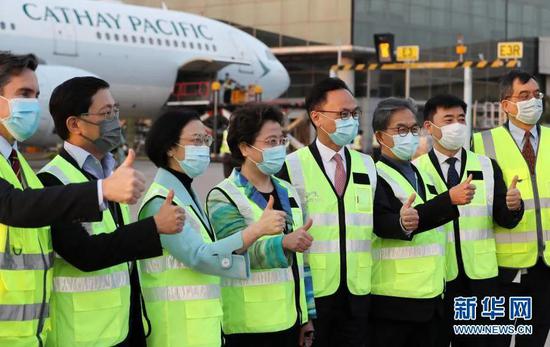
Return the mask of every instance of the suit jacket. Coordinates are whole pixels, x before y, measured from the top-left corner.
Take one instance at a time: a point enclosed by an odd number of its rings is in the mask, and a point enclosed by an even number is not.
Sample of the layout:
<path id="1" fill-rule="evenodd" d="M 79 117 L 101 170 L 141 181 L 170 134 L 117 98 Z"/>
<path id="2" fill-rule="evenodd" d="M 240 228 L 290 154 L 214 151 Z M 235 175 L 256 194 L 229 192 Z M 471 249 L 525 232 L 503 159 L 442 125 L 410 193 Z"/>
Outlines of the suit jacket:
<path id="1" fill-rule="evenodd" d="M 15 227 L 43 227 L 59 222 L 85 221 L 90 222 L 101 220 L 102 214 L 99 208 L 97 182 L 91 182 L 64 186 L 50 187 L 42 189 L 29 189 L 19 190 L 4 179 L 0 178 L 0 223 Z"/>
<path id="2" fill-rule="evenodd" d="M 452 204 L 448 192 L 443 193 L 424 203 L 414 207 L 419 213 L 419 227 L 409 237 L 404 233 L 399 222 L 401 208 L 403 204 L 395 195 L 389 184 L 379 175 L 375 196 L 374 215 L 374 232 L 378 237 L 405 240 L 410 240 L 413 235 L 426 231 L 447 223 L 459 216 L 458 208 Z M 372 295 L 371 316 L 387 319 L 407 321 L 426 321 L 432 318 L 434 314 L 443 317 L 443 302 L 441 296 L 427 299 L 419 299 Z M 380 160 L 391 167 L 399 171 L 395 165 L 382 156 Z M 413 165 L 413 170 L 415 170 L 419 181 L 418 187 L 425 186 L 418 172 L 417 168 Z M 418 189 L 417 193 L 425 200 L 426 196 L 424 189 Z"/>
<path id="3" fill-rule="evenodd" d="M 351 294 L 347 286 L 347 275 L 346 252 L 340 252 L 340 283 L 339 287 L 335 293 L 331 295 L 319 298 L 315 298 L 315 305 L 319 308 L 318 312 L 329 312 L 335 310 L 340 310 L 339 306 L 344 305 L 350 314 L 354 316 L 365 316 L 368 314 L 370 302 L 370 295 L 366 295 L 360 296 Z M 339 206 L 338 210 L 340 225 L 339 224 L 340 238 L 340 245 L 346 245 L 346 230 L 343 199 L 339 199 Z M 326 177 L 328 182 L 332 185 L 330 180 L 325 172 L 324 165 L 315 141 L 308 146 L 315 160 L 311 165 L 318 165 Z M 346 188 L 351 176 L 351 157 L 348 149 L 345 147 L 346 179 Z M 278 176 L 282 179 L 292 183 L 289 176 L 286 162 Z"/>

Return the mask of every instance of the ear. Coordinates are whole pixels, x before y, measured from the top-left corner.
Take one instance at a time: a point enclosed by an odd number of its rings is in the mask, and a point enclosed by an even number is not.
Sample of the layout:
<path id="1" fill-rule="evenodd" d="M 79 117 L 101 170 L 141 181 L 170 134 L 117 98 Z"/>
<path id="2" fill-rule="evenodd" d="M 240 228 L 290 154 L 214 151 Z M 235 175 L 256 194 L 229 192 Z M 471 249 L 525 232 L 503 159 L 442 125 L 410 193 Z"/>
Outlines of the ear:
<path id="1" fill-rule="evenodd" d="M 425 122 L 424 120 L 423 126 L 431 135 L 432 127 L 432 123 L 430 121 L 426 120 Z"/>
<path id="2" fill-rule="evenodd" d="M 246 159 L 248 155 L 249 146 L 246 143 L 242 142 L 239 145 L 239 149 L 243 157 Z"/>
<path id="3" fill-rule="evenodd" d="M 311 111 L 310 113 L 310 117 L 312 121 L 316 128 L 318 128 L 320 124 L 319 125 L 320 120 L 318 119 L 322 116 L 316 111 Z"/>
<path id="4" fill-rule="evenodd" d="M 507 115 L 512 114 L 513 109 L 512 109 L 514 105 L 508 100 L 507 101 L 506 99 L 501 101 L 501 107 L 502 109 Z"/>
<path id="5" fill-rule="evenodd" d="M 74 116 L 69 116 L 66 120 L 65 124 L 69 133 L 77 134 L 81 134 L 81 130 L 78 123 L 78 118 Z"/>

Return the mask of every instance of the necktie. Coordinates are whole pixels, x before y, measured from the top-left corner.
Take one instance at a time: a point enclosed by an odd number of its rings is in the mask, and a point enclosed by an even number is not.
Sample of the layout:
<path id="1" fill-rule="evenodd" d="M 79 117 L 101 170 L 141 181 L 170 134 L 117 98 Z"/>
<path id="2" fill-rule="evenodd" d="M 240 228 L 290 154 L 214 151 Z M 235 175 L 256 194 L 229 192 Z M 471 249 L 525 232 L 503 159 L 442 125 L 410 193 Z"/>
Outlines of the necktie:
<path id="1" fill-rule="evenodd" d="M 522 150 L 522 154 L 528 165 L 531 175 L 533 175 L 535 171 L 535 161 L 536 163 L 535 153 L 532 145 L 530 139 L 532 134 L 528 131 L 526 131 L 524 137 L 524 145 Z"/>
<path id="2" fill-rule="evenodd" d="M 333 159 L 336 163 L 336 167 L 334 179 L 334 183 L 335 189 L 339 197 L 343 196 L 346 180 L 346 174 L 344 169 L 343 162 L 342 158 L 339 153 L 336 153 L 333 157 Z"/>
<path id="3" fill-rule="evenodd" d="M 20 183 L 21 181 L 22 183 L 21 176 L 21 168 L 20 163 L 17 154 L 18 153 L 14 150 L 11 151 L 9 158 L 11 165 L 12 170 L 13 170 L 17 177 Z"/>
<path id="4" fill-rule="evenodd" d="M 451 188 L 459 184 L 460 182 L 460 178 L 458 173 L 455 167 L 455 163 L 456 163 L 458 159 L 454 157 L 450 157 L 445 160 L 449 165 L 449 167 L 447 173 L 447 184 L 449 188 Z"/>

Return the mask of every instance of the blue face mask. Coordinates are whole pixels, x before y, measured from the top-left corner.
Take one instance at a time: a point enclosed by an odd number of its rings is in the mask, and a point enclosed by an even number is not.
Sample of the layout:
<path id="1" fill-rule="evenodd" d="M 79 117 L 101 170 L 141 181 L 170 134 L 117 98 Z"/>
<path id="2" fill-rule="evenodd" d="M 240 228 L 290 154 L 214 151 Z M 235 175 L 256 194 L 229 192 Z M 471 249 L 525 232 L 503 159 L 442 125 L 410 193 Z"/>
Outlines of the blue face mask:
<path id="1" fill-rule="evenodd" d="M 359 124 L 358 120 L 354 119 L 353 117 L 350 117 L 346 119 L 340 119 L 334 120 L 336 125 L 336 129 L 334 133 L 329 133 L 322 128 L 320 129 L 327 133 L 330 138 L 336 145 L 340 146 L 344 146 L 350 144 L 358 134 L 358 130 Z M 322 115 L 327 118 L 322 112 L 318 112 Z"/>
<path id="2" fill-rule="evenodd" d="M 252 160 L 257 166 L 260 171 L 266 175 L 273 175 L 279 172 L 283 165 L 286 158 L 286 147 L 283 145 L 276 146 L 271 148 L 264 149 L 262 150 L 250 145 L 253 148 L 261 152 L 262 152 L 263 162 L 257 163 Z"/>
<path id="3" fill-rule="evenodd" d="M 31 137 L 35 133 L 38 128 L 40 120 L 40 105 L 38 99 L 32 98 L 20 98 L 8 99 L 2 96 L 0 97 L 8 102 L 10 112 L 9 116 L 1 121 L 4 126 L 13 137 L 18 141 L 24 141 Z"/>
<path id="4" fill-rule="evenodd" d="M 183 146 L 177 143 L 176 145 L 185 149 L 185 159 L 180 161 L 176 159 L 183 170 L 189 177 L 193 178 L 198 176 L 202 174 L 207 168 L 210 162 L 210 148 L 207 146 L 199 146 L 189 145 Z"/>
<path id="5" fill-rule="evenodd" d="M 416 136 L 409 132 L 406 136 L 403 137 L 399 135 L 392 135 L 385 133 L 393 138 L 394 146 L 390 148 L 382 142 L 380 143 L 382 144 L 390 149 L 395 156 L 401 160 L 408 161 L 412 158 L 418 147 L 419 141 L 419 136 Z"/>

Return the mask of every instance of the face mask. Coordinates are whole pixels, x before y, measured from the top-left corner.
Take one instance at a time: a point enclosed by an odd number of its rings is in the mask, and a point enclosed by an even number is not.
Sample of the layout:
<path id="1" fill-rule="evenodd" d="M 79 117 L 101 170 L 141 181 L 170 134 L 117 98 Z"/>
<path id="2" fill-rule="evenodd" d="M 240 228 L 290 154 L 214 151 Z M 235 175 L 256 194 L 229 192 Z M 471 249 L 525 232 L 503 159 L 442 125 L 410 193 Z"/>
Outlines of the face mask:
<path id="1" fill-rule="evenodd" d="M 180 161 L 174 158 L 179 164 L 182 169 L 189 177 L 193 178 L 198 176 L 204 173 L 208 166 L 210 162 L 210 148 L 204 145 L 200 146 L 188 145 L 183 146 L 177 143 L 176 145 L 185 149 L 185 159 Z"/>
<path id="2" fill-rule="evenodd" d="M 273 147 L 262 150 L 250 145 L 253 148 L 261 152 L 262 152 L 263 162 L 257 163 L 252 160 L 257 166 L 259 170 L 263 173 L 267 175 L 273 175 L 279 172 L 283 165 L 286 158 L 286 147 L 283 145 Z"/>
<path id="3" fill-rule="evenodd" d="M 94 144 L 100 152 L 105 153 L 109 152 L 121 145 L 122 141 L 122 136 L 121 129 L 118 118 L 114 118 L 109 120 L 107 119 L 99 123 L 94 123 L 86 120 L 82 118 L 79 118 L 87 123 L 95 125 L 100 127 L 100 135 L 97 139 L 93 140 L 83 135 L 81 136 Z"/>
<path id="4" fill-rule="evenodd" d="M 405 136 L 403 137 L 399 135 L 392 135 L 384 133 L 392 137 L 394 144 L 391 148 L 382 142 L 380 143 L 382 144 L 390 149 L 395 156 L 401 160 L 406 161 L 410 161 L 417 149 L 419 142 L 419 136 L 415 136 L 410 132 Z"/>
<path id="5" fill-rule="evenodd" d="M 2 120 L 1 121 L 4 126 L 13 137 L 18 141 L 24 141 L 32 136 L 38 128 L 40 120 L 40 106 L 38 99 L 24 98 L 20 98 L 8 99 L 2 96 L 0 97 L 8 102 L 10 112 L 8 117 Z"/>
<path id="6" fill-rule="evenodd" d="M 522 101 L 515 103 L 519 112 L 514 116 L 517 120 L 525 124 L 533 125 L 537 123 L 541 116 L 543 111 L 543 103 L 541 99 L 531 98 L 530 100 Z"/>
<path id="7" fill-rule="evenodd" d="M 464 146 L 465 144 L 467 133 L 467 125 L 460 123 L 454 123 L 440 127 L 438 127 L 433 123 L 431 125 L 441 130 L 442 135 L 440 139 L 433 138 L 437 141 L 446 149 L 453 151 L 458 149 Z"/>
<path id="8" fill-rule="evenodd" d="M 334 133 L 329 133 L 322 128 L 320 129 L 327 133 L 330 138 L 336 145 L 340 146 L 344 146 L 350 144 L 357 135 L 358 133 L 359 122 L 351 117 L 347 119 L 340 119 L 334 120 L 336 125 L 336 129 Z M 329 118 L 320 112 L 319 112 L 323 117 Z"/>

